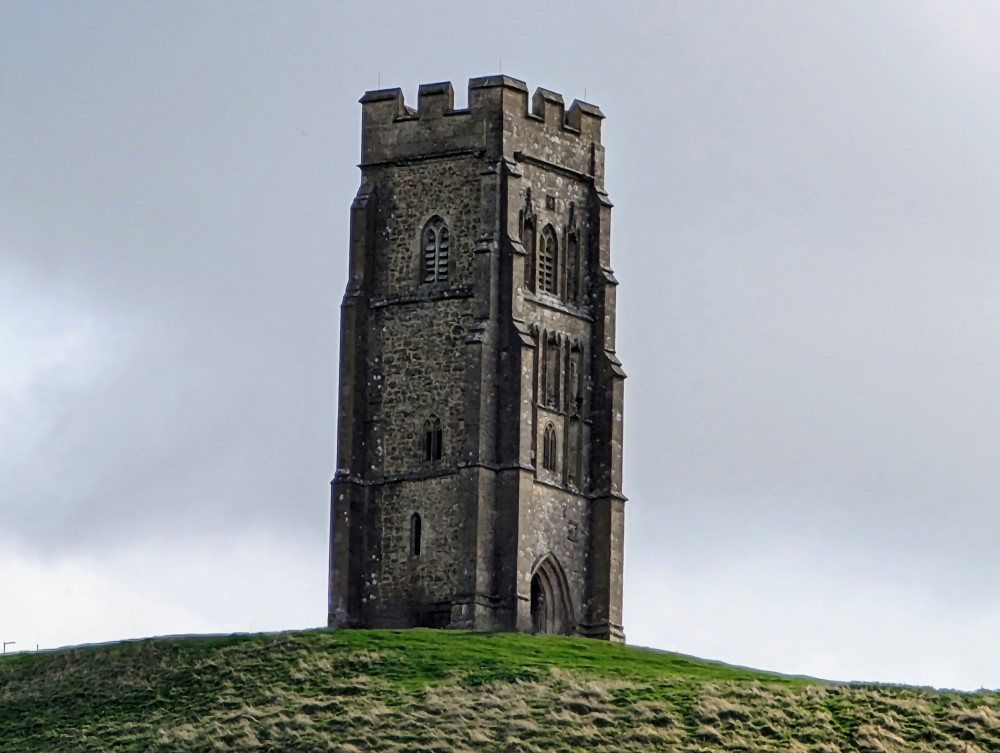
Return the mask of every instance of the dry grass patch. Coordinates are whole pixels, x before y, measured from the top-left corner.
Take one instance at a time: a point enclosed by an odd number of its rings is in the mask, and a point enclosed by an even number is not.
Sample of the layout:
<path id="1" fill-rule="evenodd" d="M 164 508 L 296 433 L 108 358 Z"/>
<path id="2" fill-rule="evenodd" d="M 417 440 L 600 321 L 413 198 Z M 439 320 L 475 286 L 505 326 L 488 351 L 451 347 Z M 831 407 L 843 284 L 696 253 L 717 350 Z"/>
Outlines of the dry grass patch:
<path id="1" fill-rule="evenodd" d="M 683 657 L 582 640 L 541 637 L 424 631 L 320 631 L 296 634 L 147 641 L 0 660 L 0 712 L 3 753 L 42 750 L 147 753 L 214 751 L 221 753 L 358 753 L 362 751 L 416 752 L 583 751 L 771 752 L 822 753 L 921 751 L 976 753 L 1000 752 L 1000 698 L 994 693 L 961 694 L 892 686 L 842 685 L 771 675 Z"/>

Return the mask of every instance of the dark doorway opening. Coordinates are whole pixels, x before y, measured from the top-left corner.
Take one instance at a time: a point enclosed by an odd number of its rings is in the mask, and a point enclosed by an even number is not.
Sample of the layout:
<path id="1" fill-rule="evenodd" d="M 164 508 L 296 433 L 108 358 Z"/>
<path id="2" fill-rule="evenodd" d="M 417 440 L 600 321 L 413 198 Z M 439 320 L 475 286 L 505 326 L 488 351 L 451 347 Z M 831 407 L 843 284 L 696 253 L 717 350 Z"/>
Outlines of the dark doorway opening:
<path id="1" fill-rule="evenodd" d="M 530 594 L 532 630 L 533 633 L 543 633 L 547 632 L 547 596 L 538 573 L 532 576 Z"/>

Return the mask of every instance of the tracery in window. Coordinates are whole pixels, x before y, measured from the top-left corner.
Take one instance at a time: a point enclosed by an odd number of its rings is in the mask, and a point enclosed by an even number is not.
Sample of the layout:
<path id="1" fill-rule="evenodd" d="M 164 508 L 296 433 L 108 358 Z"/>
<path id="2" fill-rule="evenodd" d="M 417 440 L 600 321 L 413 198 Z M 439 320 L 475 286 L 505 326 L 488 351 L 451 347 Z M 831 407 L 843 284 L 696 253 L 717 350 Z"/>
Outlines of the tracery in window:
<path id="1" fill-rule="evenodd" d="M 556 432 L 553 424 L 550 421 L 545 427 L 543 435 L 543 455 L 542 464 L 544 469 L 552 472 L 556 472 Z"/>
<path id="2" fill-rule="evenodd" d="M 423 449 L 424 461 L 430 462 L 440 460 L 442 456 L 442 431 L 440 419 L 435 414 L 431 414 L 425 420 L 423 426 Z"/>
<path id="3" fill-rule="evenodd" d="M 448 276 L 449 229 L 440 216 L 434 216 L 427 223 L 422 233 L 423 277 L 423 282 L 435 282 L 446 281 Z"/>
<path id="4" fill-rule="evenodd" d="M 543 231 L 538 242 L 537 265 L 537 278 L 539 290 L 554 296 L 558 294 L 558 249 L 555 231 L 551 225 L 547 225 Z"/>

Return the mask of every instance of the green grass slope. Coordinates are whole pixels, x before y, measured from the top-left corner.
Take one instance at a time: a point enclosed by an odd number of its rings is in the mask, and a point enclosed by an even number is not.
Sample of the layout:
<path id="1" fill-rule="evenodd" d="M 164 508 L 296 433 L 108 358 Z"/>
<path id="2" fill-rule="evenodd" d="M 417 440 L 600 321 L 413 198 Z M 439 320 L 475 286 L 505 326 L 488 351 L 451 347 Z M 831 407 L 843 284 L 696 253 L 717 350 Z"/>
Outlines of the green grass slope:
<path id="1" fill-rule="evenodd" d="M 441 631 L 316 631 L 269 635 L 154 639 L 33 654 L 17 654 L 0 658 L 0 751 L 341 751 L 653 751 L 955 751 L 959 753 L 1000 750 L 1000 695 L 986 692 L 964 694 L 894 686 L 846 685 L 765 673 L 676 655 L 582 639 Z"/>

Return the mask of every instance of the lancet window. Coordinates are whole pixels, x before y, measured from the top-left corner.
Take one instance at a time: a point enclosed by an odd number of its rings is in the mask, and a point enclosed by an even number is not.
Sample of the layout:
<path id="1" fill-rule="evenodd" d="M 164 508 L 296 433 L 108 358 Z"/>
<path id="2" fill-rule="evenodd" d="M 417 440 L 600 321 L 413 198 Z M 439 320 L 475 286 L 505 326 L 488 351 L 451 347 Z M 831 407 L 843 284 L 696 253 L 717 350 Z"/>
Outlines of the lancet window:
<path id="1" fill-rule="evenodd" d="M 440 460 L 442 456 L 442 431 L 440 419 L 435 414 L 431 414 L 425 420 L 423 424 L 423 451 L 424 461 L 430 462 Z"/>
<path id="2" fill-rule="evenodd" d="M 559 410 L 564 390 L 563 380 L 564 376 L 563 351 L 561 337 L 555 333 L 543 333 L 541 339 L 541 351 L 539 355 L 540 387 L 538 400 L 541 405 Z"/>
<path id="3" fill-rule="evenodd" d="M 578 349 L 574 349 L 571 353 L 569 368 L 569 385 L 568 402 L 570 415 L 579 416 L 580 412 L 581 399 L 579 381 L 579 360 L 580 354 Z"/>
<path id="4" fill-rule="evenodd" d="M 544 360 L 545 383 L 543 393 L 543 401 L 545 405 L 555 408 L 559 408 L 562 377 L 561 349 L 557 338 L 553 337 L 545 343 Z"/>
<path id="5" fill-rule="evenodd" d="M 423 282 L 437 282 L 446 281 L 448 277 L 449 255 L 449 231 L 447 226 L 440 216 L 434 216 L 427 223 L 422 234 L 422 244 Z"/>
<path id="6" fill-rule="evenodd" d="M 537 265 L 538 290 L 554 296 L 558 295 L 558 245 L 555 231 L 552 226 L 548 224 L 542 232 L 538 242 Z"/>
<path id="7" fill-rule="evenodd" d="M 556 431 L 553 424 L 550 421 L 545 427 L 543 435 L 543 455 L 542 462 L 543 468 L 554 473 L 557 469 L 556 456 L 557 446 Z"/>

